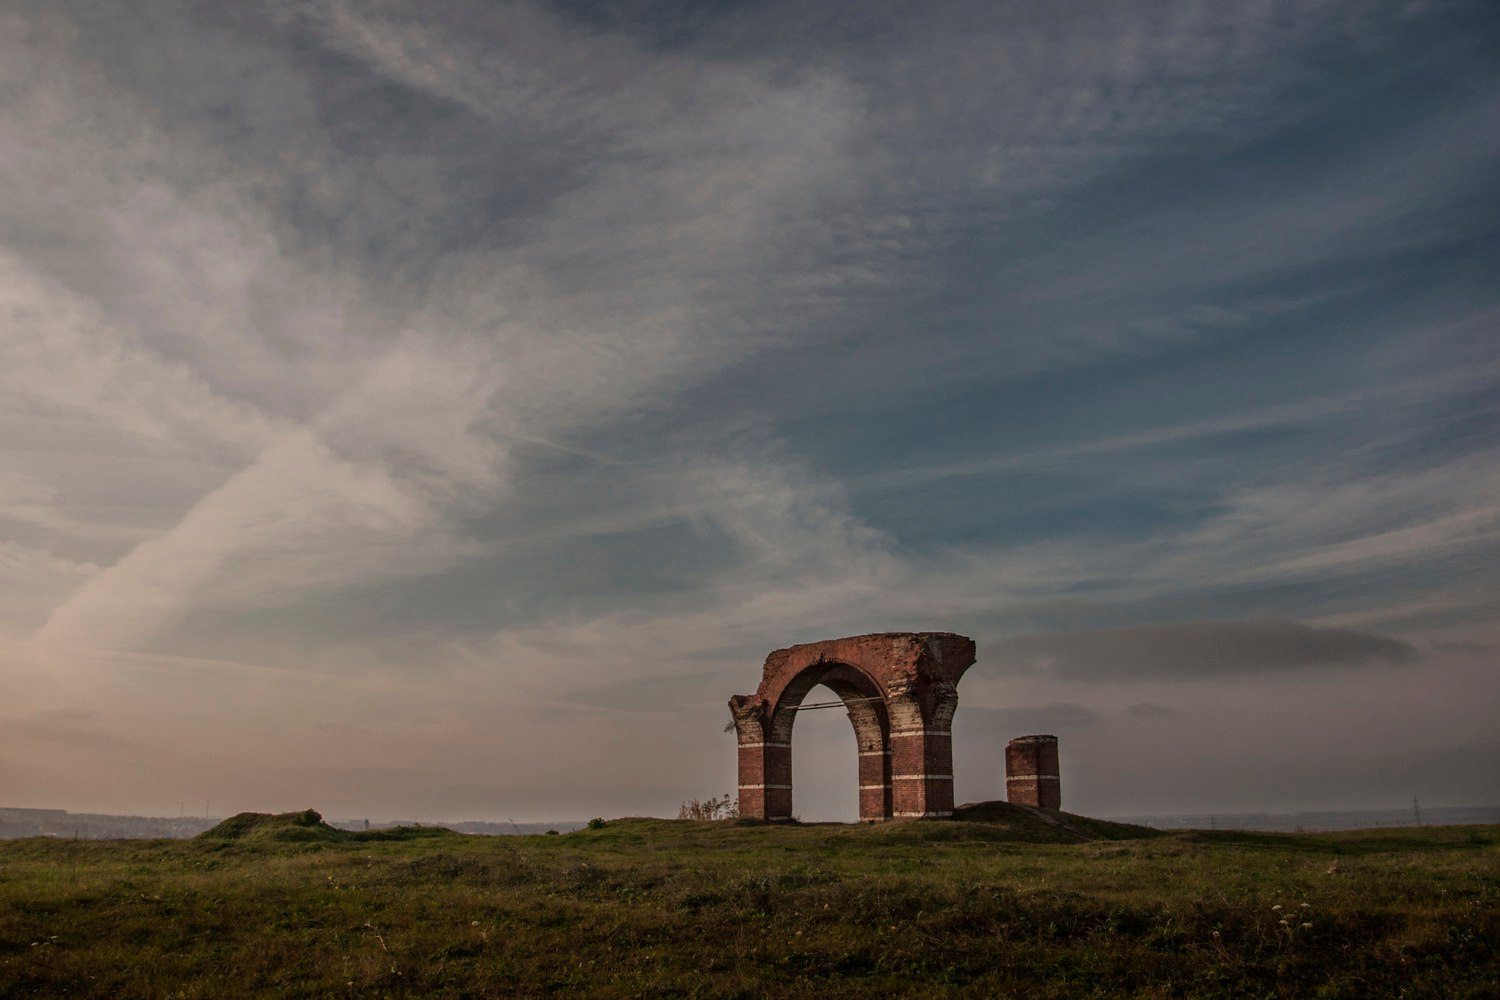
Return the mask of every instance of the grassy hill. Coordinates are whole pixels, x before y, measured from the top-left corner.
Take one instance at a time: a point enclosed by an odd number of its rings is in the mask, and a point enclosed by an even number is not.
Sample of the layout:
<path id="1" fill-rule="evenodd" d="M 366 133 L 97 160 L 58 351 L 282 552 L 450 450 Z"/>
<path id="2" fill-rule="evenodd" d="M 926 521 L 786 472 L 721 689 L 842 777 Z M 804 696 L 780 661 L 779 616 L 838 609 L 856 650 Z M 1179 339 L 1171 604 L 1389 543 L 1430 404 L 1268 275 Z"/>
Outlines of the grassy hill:
<path id="1" fill-rule="evenodd" d="M 240 813 L 226 819 L 193 839 L 203 842 L 235 842 L 243 845 L 302 844 L 345 844 L 416 840 L 461 836 L 441 827 L 406 826 L 384 827 L 374 830 L 350 831 L 334 827 L 324 822 L 320 813 L 310 810 L 283 814 Z"/>
<path id="2" fill-rule="evenodd" d="M 1137 825 L 1094 819 L 1065 812 L 1047 810 L 1000 801 L 989 801 L 961 805 L 955 811 L 953 819 L 959 822 L 976 822 L 985 824 L 992 830 L 1006 830 L 1006 839 L 1040 843 L 1072 843 L 1096 840 L 1122 840 L 1158 836 L 1160 831 Z"/>
<path id="3" fill-rule="evenodd" d="M 425 826 L 353 833 L 328 827 L 315 812 L 235 816 L 192 841 L 72 841 L 38 838 L 0 843 L 0 996 L 168 997 L 807 996 L 1245 997 L 1493 997 L 1500 972 L 1500 827 L 1451 827 L 1316 834 L 1173 833 L 989 803 L 965 808 L 955 821 L 895 822 L 868 827 L 624 819 L 561 836 L 477 838 Z"/>

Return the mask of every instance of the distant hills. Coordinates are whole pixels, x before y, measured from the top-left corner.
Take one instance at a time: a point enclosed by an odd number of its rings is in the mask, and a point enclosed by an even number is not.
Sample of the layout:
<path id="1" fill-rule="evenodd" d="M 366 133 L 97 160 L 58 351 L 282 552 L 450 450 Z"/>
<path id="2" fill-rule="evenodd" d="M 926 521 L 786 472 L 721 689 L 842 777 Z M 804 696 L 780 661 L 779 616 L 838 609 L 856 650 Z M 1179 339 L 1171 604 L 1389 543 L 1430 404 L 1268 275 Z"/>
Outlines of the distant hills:
<path id="1" fill-rule="evenodd" d="M 204 833 L 224 821 L 222 817 L 181 816 L 176 818 L 77 813 L 62 810 L 0 807 L 0 839 L 42 836 L 95 840 L 114 839 L 188 839 Z M 540 834 L 549 831 L 568 832 L 586 825 L 583 821 L 524 823 L 470 821 L 446 823 L 419 822 L 414 820 L 381 821 L 342 819 L 326 821 L 329 826 L 346 831 L 381 830 L 401 827 L 440 826 L 461 833 L 480 835 Z"/>
<path id="2" fill-rule="evenodd" d="M 116 839 L 184 839 L 198 836 L 224 821 L 222 817 L 179 816 L 174 818 L 78 813 L 57 809 L 0 807 L 0 840 L 39 836 L 93 840 Z M 1412 808 L 1399 809 L 1273 813 L 1163 814 L 1110 817 L 1115 821 L 1163 829 L 1231 829 L 1272 832 L 1323 831 L 1419 826 Z M 477 821 L 443 822 L 392 820 L 337 819 L 324 821 L 330 827 L 347 831 L 374 831 L 417 826 L 441 826 L 459 833 L 490 836 L 545 833 L 551 829 L 564 833 L 584 827 L 585 821 L 571 820 L 522 823 Z M 1420 808 L 1420 825 L 1500 824 L 1500 806 Z"/>

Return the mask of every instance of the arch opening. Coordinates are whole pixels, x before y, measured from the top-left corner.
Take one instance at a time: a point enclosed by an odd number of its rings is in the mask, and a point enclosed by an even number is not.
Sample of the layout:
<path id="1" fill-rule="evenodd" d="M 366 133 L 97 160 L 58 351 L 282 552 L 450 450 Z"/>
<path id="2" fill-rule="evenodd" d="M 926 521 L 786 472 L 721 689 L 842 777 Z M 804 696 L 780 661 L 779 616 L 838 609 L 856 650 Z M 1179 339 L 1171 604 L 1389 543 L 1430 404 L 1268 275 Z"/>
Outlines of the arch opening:
<path id="1" fill-rule="evenodd" d="M 862 822 L 876 822 L 891 818 L 890 756 L 890 728 L 884 693 L 875 681 L 856 667 L 838 662 L 820 662 L 805 669 L 789 682 L 770 713 L 768 752 L 784 754 L 786 766 L 785 815 L 793 815 L 793 735 L 798 717 L 806 705 L 819 704 L 819 698 L 807 699 L 815 688 L 827 689 L 837 697 L 852 728 L 855 741 L 858 819 Z"/>
<path id="2" fill-rule="evenodd" d="M 818 686 L 809 693 L 802 710 L 796 712 L 792 738 L 793 806 L 794 818 L 803 822 L 855 823 L 859 818 L 858 765 L 858 739 L 843 704 L 829 688 Z M 827 709 L 807 710 L 806 705 L 833 705 Z"/>

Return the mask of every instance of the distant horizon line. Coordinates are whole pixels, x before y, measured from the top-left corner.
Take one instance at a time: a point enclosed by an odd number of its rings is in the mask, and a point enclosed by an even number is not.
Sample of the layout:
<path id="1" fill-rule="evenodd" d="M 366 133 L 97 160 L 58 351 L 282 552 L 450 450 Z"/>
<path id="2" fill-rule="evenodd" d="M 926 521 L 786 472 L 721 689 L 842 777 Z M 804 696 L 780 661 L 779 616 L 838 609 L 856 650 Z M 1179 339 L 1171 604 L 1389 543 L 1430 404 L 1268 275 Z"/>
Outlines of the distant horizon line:
<path id="1" fill-rule="evenodd" d="M 1119 821 L 1210 819 L 1229 820 L 1236 819 L 1307 818 L 1323 816 L 1392 815 L 1413 815 L 1412 805 L 1333 809 L 1254 809 L 1230 811 L 1208 810 L 1179 810 L 1100 814 L 1095 818 Z M 454 824 L 509 826 L 585 825 L 589 819 L 438 819 L 414 817 L 376 818 L 369 816 L 330 817 L 321 810 L 316 810 L 330 825 L 344 823 L 368 823 L 381 826 L 412 824 L 439 826 Z M 182 813 L 177 816 L 136 813 L 99 812 L 48 807 L 0 805 L 0 818 L 9 813 L 36 814 L 169 821 L 221 821 L 235 815 L 259 810 L 242 810 L 221 815 Z M 1500 803 L 1420 805 L 1420 813 L 1440 813 L 1474 811 L 1500 811 Z M 610 818 L 674 818 L 642 814 L 630 814 Z M 842 822 L 838 820 L 808 820 L 805 822 Z"/>

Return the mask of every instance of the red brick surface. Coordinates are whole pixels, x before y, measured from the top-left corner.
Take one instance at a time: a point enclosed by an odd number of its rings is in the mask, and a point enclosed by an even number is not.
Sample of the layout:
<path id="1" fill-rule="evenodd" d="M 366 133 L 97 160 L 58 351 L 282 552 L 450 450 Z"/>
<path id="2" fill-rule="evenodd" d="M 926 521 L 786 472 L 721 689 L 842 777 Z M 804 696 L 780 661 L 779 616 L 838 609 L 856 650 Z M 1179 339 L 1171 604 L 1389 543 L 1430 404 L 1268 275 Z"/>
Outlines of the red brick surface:
<path id="1" fill-rule="evenodd" d="M 1006 749 L 1007 797 L 1009 802 L 1056 810 L 1061 808 L 1058 748 L 1057 737 L 1049 735 L 1021 736 L 1010 741 Z"/>
<path id="2" fill-rule="evenodd" d="M 976 657 L 973 640 L 951 633 L 879 633 L 789 647 L 769 654 L 757 692 L 729 700 L 739 738 L 740 815 L 753 818 L 785 819 L 792 818 L 791 736 L 798 707 L 811 689 L 821 683 L 844 701 L 861 752 L 858 777 L 861 821 L 877 821 L 894 817 L 950 815 L 953 808 L 951 721 L 957 702 L 956 685 Z"/>

